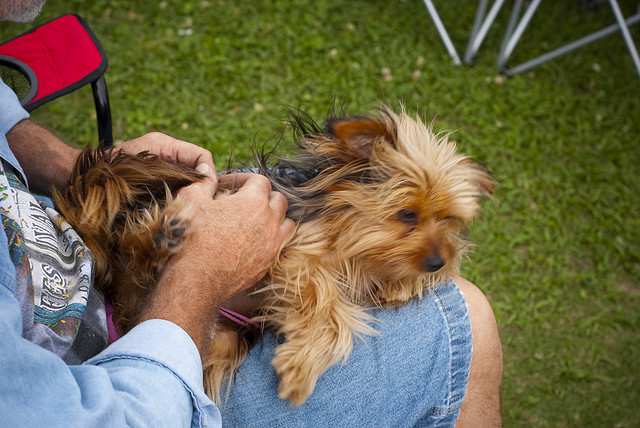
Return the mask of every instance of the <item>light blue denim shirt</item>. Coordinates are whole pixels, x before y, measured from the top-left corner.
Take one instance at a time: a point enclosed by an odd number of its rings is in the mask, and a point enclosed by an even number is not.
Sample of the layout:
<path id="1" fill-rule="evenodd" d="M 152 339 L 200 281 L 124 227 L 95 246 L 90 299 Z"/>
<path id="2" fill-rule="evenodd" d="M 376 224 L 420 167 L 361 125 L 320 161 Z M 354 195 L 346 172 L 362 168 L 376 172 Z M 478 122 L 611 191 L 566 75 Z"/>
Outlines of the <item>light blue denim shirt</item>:
<path id="1" fill-rule="evenodd" d="M 142 323 L 102 352 L 82 365 L 69 367 L 56 355 L 22 338 L 22 321 L 20 307 L 15 297 L 15 269 L 10 258 L 6 234 L 0 234 L 0 425 L 15 427 L 28 426 L 65 427 L 122 427 L 126 426 L 175 427 L 185 426 L 216 427 L 221 426 L 219 410 L 204 393 L 201 360 L 196 346 L 184 330 L 169 321 L 151 320 Z M 15 124 L 30 116 L 21 106 L 15 94 L 0 79 L 0 157 L 24 174 L 7 141 L 6 134 Z"/>
<path id="2" fill-rule="evenodd" d="M 27 185 L 27 181 L 23 171 L 16 158 L 9 146 L 5 135 L 12 129 L 15 124 L 29 117 L 29 114 L 22 108 L 16 95 L 0 78 L 0 157 L 19 171 L 22 175 Z"/>

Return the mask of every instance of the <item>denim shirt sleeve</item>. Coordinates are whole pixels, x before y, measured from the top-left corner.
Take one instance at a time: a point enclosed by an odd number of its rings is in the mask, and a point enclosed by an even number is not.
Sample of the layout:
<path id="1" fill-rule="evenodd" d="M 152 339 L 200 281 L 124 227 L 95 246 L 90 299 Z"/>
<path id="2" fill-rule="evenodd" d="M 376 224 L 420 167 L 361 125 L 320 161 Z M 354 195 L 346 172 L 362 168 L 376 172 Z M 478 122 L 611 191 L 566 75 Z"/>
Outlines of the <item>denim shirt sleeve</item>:
<path id="1" fill-rule="evenodd" d="M 22 120 L 29 118 L 29 114 L 21 105 L 14 91 L 7 86 L 0 77 L 0 157 L 19 171 L 26 180 L 24 173 L 13 153 L 10 149 L 6 137 L 6 135 L 13 126 Z"/>
<path id="2" fill-rule="evenodd" d="M 86 362 L 83 367 L 92 366 L 104 368 L 112 373 L 110 377 L 111 382 L 125 391 L 137 391 L 140 396 L 148 395 L 148 399 L 154 404 L 148 409 L 153 412 L 147 420 L 160 416 L 160 421 L 149 426 L 160 426 L 168 421 L 164 415 L 166 409 L 177 404 L 181 405 L 180 412 L 192 418 L 191 427 L 213 427 L 220 426 L 220 414 L 217 408 L 204 392 L 202 365 L 199 353 L 194 343 L 184 330 L 169 321 L 155 319 L 143 322 L 95 357 Z M 169 376 L 174 384 L 177 380 L 179 385 L 171 390 L 164 388 L 163 383 L 157 382 L 159 375 Z M 148 365 L 152 365 L 151 372 L 158 373 L 152 377 L 145 375 L 134 375 L 138 373 L 143 374 Z M 175 423 L 168 423 L 167 426 L 180 426 Z"/>
<path id="3" fill-rule="evenodd" d="M 122 426 L 177 427 L 181 426 L 220 427 L 220 415 L 218 410 L 205 394 L 203 389 L 201 361 L 196 347 L 186 332 L 173 323 L 162 320 L 150 320 L 142 323 L 98 355 L 80 366 L 68 366 L 56 355 L 22 338 L 21 314 L 18 302 L 14 296 L 15 272 L 9 256 L 6 235 L 0 232 L 0 374 L 0 413 L 5 426 L 46 426 L 109 427 Z"/>

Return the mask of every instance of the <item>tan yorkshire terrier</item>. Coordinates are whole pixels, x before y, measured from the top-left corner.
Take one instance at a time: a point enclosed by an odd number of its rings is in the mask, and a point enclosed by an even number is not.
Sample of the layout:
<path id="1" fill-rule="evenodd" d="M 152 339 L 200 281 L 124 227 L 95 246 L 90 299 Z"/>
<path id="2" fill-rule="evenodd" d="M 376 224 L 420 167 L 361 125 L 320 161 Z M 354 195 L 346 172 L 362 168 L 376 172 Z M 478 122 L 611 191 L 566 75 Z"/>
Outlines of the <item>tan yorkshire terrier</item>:
<path id="1" fill-rule="evenodd" d="M 456 153 L 456 144 L 443 135 L 437 135 L 419 119 L 384 107 L 372 114 L 353 118 L 330 118 L 322 128 L 301 112 L 291 115 L 298 152 L 290 158 L 279 158 L 274 166 L 269 165 L 270 154 L 257 154 L 258 168 L 289 201 L 288 216 L 297 223 L 296 233 L 286 242 L 269 274 L 249 292 L 254 309 L 244 312 L 256 324 L 286 339 L 276 349 L 272 363 L 280 379 L 279 396 L 297 406 L 305 402 L 319 378 L 330 366 L 348 359 L 355 336 L 376 334 L 367 307 L 399 307 L 459 272 L 461 259 L 467 248 L 466 225 L 480 212 L 479 198 L 492 192 L 495 183 L 487 170 L 466 156 Z M 192 218 L 190 205 L 174 196 L 180 188 L 203 178 L 195 172 L 145 153 L 136 156 L 86 150 L 79 160 L 69 186 L 53 195 L 57 208 L 82 237 L 95 258 L 95 283 L 114 304 L 114 320 L 121 335 L 136 325 L 137 314 L 156 283 L 168 258 L 179 250 Z M 252 346 L 249 329 L 230 322 L 220 314 L 211 326 L 211 344 L 204 358 L 205 390 L 219 403 L 222 385 L 231 386 L 235 372 Z M 221 314 L 232 313 L 221 308 Z"/>

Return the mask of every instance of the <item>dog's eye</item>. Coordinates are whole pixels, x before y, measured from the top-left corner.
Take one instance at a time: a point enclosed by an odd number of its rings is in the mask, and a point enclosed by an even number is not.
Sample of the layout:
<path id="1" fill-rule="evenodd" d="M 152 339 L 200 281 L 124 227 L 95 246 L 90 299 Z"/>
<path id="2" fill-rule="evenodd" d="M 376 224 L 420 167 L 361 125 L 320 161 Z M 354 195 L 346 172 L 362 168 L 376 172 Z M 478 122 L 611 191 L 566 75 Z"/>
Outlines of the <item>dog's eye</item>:
<path id="1" fill-rule="evenodd" d="M 418 215 L 415 211 L 408 209 L 404 209 L 399 211 L 398 210 L 397 216 L 398 220 L 404 223 L 412 224 L 416 224 L 418 221 Z"/>

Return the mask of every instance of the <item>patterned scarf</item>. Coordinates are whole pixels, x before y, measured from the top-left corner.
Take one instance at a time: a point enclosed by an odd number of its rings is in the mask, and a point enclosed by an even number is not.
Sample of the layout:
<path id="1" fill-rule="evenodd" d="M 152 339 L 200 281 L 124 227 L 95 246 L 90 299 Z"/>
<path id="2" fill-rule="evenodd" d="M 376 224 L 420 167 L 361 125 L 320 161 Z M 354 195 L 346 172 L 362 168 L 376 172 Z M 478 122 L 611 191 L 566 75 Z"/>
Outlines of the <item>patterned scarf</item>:
<path id="1" fill-rule="evenodd" d="M 98 353 L 107 346 L 108 342 L 104 301 L 100 293 L 92 288 L 92 257 L 82 240 L 71 227 L 52 207 L 52 203 L 37 200 L 26 188 L 10 165 L 2 163 L 0 167 L 0 214 L 3 226 L 8 239 L 10 254 L 17 273 L 15 294 L 21 305 L 23 317 L 23 337 L 54 352 L 70 364 L 78 364 Z"/>

